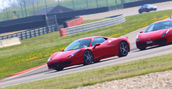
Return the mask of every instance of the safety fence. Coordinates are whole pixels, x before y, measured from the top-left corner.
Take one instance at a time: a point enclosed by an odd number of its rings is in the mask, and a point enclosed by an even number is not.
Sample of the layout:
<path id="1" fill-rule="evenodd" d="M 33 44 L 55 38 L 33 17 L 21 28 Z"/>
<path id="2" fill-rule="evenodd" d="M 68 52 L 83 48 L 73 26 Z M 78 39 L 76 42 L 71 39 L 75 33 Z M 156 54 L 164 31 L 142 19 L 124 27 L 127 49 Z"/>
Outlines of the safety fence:
<path id="1" fill-rule="evenodd" d="M 44 27 L 31 30 L 29 30 L 25 31 L 12 34 L 4 35 L 5 36 L 0 36 L 0 40 L 8 39 L 16 37 L 20 38 L 20 40 L 26 39 L 38 36 L 49 33 L 56 31 L 58 31 L 58 29 L 56 25 L 51 25 L 53 26 Z"/>
<path id="2" fill-rule="evenodd" d="M 114 17 L 103 20 L 90 23 L 77 26 L 65 28 L 60 29 L 60 35 L 63 36 L 75 34 L 80 33 L 85 31 L 94 30 L 100 28 L 109 26 L 114 25 L 120 24 L 124 22 L 125 22 L 125 17 L 122 15 L 116 15 L 118 16 L 114 16 Z"/>

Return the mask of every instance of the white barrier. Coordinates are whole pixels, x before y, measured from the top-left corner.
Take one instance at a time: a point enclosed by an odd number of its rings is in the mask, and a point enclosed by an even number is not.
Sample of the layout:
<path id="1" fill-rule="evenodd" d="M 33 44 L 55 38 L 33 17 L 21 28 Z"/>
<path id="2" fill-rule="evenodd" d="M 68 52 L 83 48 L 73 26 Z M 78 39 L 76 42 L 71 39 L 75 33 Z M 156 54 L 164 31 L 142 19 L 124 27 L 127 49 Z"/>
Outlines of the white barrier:
<path id="1" fill-rule="evenodd" d="M 17 45 L 21 44 L 20 39 L 17 37 L 12 38 L 8 39 L 0 40 L 0 48 L 6 47 L 10 46 Z"/>
<path id="2" fill-rule="evenodd" d="M 114 16 L 114 17 L 103 20 L 90 23 L 76 26 L 72 27 L 65 28 L 67 29 L 67 35 L 70 35 L 83 32 L 85 31 L 94 30 L 99 28 L 106 27 L 114 25 L 120 24 L 124 22 L 125 22 L 125 17 L 122 15 L 116 15 L 118 16 Z"/>

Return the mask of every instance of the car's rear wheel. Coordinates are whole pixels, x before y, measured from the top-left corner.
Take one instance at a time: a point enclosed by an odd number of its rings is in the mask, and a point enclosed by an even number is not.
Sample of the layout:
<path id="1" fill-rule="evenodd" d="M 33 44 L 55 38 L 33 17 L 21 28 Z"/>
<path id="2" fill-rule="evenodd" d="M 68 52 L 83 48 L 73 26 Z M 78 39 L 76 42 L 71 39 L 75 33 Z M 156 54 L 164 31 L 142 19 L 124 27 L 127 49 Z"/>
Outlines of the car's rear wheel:
<path id="1" fill-rule="evenodd" d="M 120 41 L 119 50 L 119 57 L 127 56 L 129 51 L 129 46 L 127 42 L 123 41 L 121 43 Z"/>
<path id="2" fill-rule="evenodd" d="M 145 50 L 147 48 L 145 47 L 141 47 L 137 49 L 141 50 Z"/>
<path id="3" fill-rule="evenodd" d="M 59 67 L 59 68 L 54 69 L 57 71 L 61 71 L 65 68 L 62 67 Z"/>
<path id="4" fill-rule="evenodd" d="M 139 14 L 142 14 L 142 11 L 139 11 Z"/>
<path id="5" fill-rule="evenodd" d="M 94 63 L 94 58 L 92 52 L 88 50 L 86 50 L 83 55 L 83 57 L 84 65 L 88 65 Z"/>
<path id="6" fill-rule="evenodd" d="M 99 60 L 94 60 L 94 63 L 99 63 L 101 61 Z"/>

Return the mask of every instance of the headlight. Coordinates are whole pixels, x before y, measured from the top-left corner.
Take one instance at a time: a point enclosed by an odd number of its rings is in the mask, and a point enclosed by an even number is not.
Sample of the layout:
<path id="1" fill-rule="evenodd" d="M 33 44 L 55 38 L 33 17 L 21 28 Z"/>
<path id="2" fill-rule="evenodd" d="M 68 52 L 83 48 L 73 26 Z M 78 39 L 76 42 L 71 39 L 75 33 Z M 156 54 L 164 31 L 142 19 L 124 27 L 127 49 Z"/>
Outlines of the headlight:
<path id="1" fill-rule="evenodd" d="M 81 50 L 78 50 L 72 54 L 68 56 L 70 58 L 74 56 L 74 55 L 80 51 Z"/>
<path id="2" fill-rule="evenodd" d="M 169 31 L 168 29 L 166 32 L 161 35 L 161 37 L 164 37 Z"/>
<path id="3" fill-rule="evenodd" d="M 51 58 L 50 56 L 47 62 L 48 62 L 52 59 Z"/>
<path id="4" fill-rule="evenodd" d="M 136 40 L 137 41 L 139 41 L 140 40 L 139 35 L 137 35 Z"/>
<path id="5" fill-rule="evenodd" d="M 137 38 L 136 41 L 139 41 L 141 39 Z"/>

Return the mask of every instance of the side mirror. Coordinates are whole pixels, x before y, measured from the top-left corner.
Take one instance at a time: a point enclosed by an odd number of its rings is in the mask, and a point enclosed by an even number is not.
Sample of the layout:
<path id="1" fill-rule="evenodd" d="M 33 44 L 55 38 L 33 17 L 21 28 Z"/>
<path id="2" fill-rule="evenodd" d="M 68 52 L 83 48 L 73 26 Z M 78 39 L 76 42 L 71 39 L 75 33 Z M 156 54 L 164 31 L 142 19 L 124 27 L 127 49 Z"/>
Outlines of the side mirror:
<path id="1" fill-rule="evenodd" d="M 99 43 L 98 43 L 92 48 L 94 49 L 98 46 L 102 45 Z"/>
<path id="2" fill-rule="evenodd" d="M 144 33 L 144 31 L 140 31 L 140 33 Z"/>

